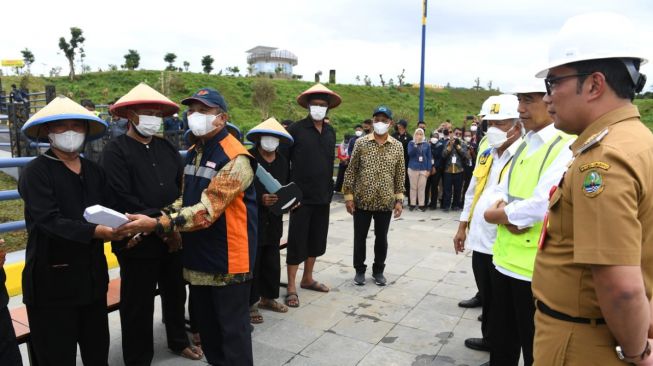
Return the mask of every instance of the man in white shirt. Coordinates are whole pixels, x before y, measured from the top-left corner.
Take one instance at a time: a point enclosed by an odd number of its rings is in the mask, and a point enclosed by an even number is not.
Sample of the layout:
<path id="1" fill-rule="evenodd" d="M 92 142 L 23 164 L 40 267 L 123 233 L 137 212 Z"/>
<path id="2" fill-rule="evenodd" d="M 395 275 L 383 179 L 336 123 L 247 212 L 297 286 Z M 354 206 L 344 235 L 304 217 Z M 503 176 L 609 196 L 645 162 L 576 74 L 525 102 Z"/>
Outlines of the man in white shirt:
<path id="1" fill-rule="evenodd" d="M 503 197 L 485 211 L 484 218 L 491 223 L 498 224 L 497 238 L 493 248 L 493 261 L 495 268 L 491 277 L 493 293 L 492 297 L 490 327 L 491 349 L 490 364 L 517 366 L 522 352 L 525 366 L 533 364 L 534 307 L 531 283 L 535 257 L 543 219 L 548 207 L 549 190 L 558 183 L 572 156 L 569 147 L 575 138 L 556 129 L 543 101 L 545 93 L 543 86 L 520 90 L 516 93 L 519 100 L 519 117 L 528 132 L 511 163 L 508 174 L 497 189 Z"/>
<path id="2" fill-rule="evenodd" d="M 510 163 L 521 142 L 521 126 L 519 122 L 517 108 L 518 102 L 516 97 L 512 95 L 501 95 L 499 112 L 487 116 L 488 124 L 488 143 L 490 147 L 479 153 L 476 167 L 465 195 L 464 206 L 458 230 L 453 240 L 456 253 L 462 252 L 466 249 L 472 249 L 472 266 L 476 283 L 478 288 L 483 308 L 481 330 L 482 338 L 469 338 L 465 340 L 465 345 L 469 348 L 482 351 L 489 351 L 490 347 L 488 327 L 491 310 L 490 306 L 492 295 L 490 276 L 494 267 L 492 263 L 492 247 L 496 238 L 497 226 L 486 222 L 483 216 L 485 210 L 501 198 L 501 194 L 497 192 L 497 187 L 506 175 Z"/>

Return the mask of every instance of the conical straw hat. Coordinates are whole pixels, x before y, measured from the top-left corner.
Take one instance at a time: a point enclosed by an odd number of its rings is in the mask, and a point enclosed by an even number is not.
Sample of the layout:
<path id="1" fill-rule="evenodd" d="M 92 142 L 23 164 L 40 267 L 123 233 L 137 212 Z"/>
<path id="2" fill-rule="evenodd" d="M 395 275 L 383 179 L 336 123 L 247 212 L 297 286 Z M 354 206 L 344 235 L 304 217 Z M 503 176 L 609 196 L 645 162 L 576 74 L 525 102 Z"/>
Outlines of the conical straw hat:
<path id="1" fill-rule="evenodd" d="M 292 137 L 280 123 L 273 117 L 264 121 L 250 130 L 245 137 L 252 142 L 257 142 L 261 136 L 269 135 L 270 136 L 278 137 L 281 143 L 291 145 L 294 141 Z"/>
<path id="2" fill-rule="evenodd" d="M 127 110 L 134 107 L 139 106 L 161 110 L 164 117 L 170 116 L 179 111 L 179 107 L 173 102 L 165 96 L 146 84 L 144 83 L 140 83 L 117 101 L 110 109 L 111 113 L 124 118 L 129 118 Z"/>
<path id="3" fill-rule="evenodd" d="M 340 96 L 336 93 L 332 91 L 325 86 L 320 83 L 318 83 L 305 91 L 297 97 L 298 104 L 305 108 L 308 108 L 308 102 L 310 95 L 315 94 L 325 94 L 329 96 L 329 108 L 331 109 L 336 107 L 340 104 L 342 100 Z"/>
<path id="4" fill-rule="evenodd" d="M 46 129 L 42 128 L 44 124 L 55 121 L 75 119 L 76 120 L 83 120 L 87 122 L 89 126 L 89 131 L 87 135 L 87 141 L 93 140 L 103 136 L 108 126 L 106 122 L 99 118 L 94 114 L 72 100 L 64 96 L 58 96 L 27 120 L 21 129 L 24 135 L 30 139 L 44 142 L 48 141 Z"/>

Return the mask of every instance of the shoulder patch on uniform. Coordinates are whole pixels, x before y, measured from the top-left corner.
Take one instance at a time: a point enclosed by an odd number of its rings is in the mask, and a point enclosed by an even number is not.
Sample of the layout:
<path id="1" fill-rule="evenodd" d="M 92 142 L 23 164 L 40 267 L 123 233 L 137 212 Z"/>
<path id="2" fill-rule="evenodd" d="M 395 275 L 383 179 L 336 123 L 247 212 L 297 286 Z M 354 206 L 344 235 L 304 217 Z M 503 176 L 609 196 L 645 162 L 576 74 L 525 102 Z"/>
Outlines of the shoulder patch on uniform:
<path id="1" fill-rule="evenodd" d="M 603 177 L 596 169 L 592 169 L 587 172 L 583 181 L 583 187 L 582 185 L 583 193 L 588 197 L 595 197 L 599 195 L 604 189 Z"/>
<path id="2" fill-rule="evenodd" d="M 481 165 L 485 165 L 488 159 L 491 154 L 491 148 L 489 148 L 482 153 L 479 159 L 479 164 Z"/>
<path id="3" fill-rule="evenodd" d="M 595 161 L 581 166 L 579 168 L 580 172 L 584 172 L 590 169 L 599 168 L 599 169 L 608 170 L 611 166 L 607 163 L 599 161 Z"/>
<path id="4" fill-rule="evenodd" d="M 579 155 L 590 149 L 595 146 L 607 135 L 609 131 L 607 127 L 605 129 L 598 133 L 589 137 L 584 144 L 577 149 L 575 153 L 575 155 Z"/>

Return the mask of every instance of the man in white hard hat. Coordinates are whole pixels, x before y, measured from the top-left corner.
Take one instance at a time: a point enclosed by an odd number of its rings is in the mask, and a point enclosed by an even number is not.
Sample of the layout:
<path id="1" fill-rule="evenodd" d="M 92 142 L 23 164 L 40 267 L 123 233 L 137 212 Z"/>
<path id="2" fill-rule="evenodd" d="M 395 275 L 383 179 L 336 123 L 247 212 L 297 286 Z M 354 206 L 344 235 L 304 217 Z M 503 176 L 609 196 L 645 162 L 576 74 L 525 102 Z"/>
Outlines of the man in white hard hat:
<path id="1" fill-rule="evenodd" d="M 493 250 L 492 297 L 490 326 L 491 352 L 490 365 L 517 366 L 522 352 L 524 365 L 528 366 L 533 363 L 532 347 L 534 330 L 533 319 L 535 310 L 531 288 L 531 281 L 535 256 L 543 220 L 547 209 L 550 188 L 558 182 L 571 158 L 569 147 L 575 137 L 556 129 L 543 101 L 544 87 L 517 89 L 519 119 L 528 132 L 513 159 L 506 177 L 499 186 L 503 198 L 485 212 L 485 218 L 489 223 L 499 224 Z"/>
<path id="2" fill-rule="evenodd" d="M 516 98 L 511 95 L 493 97 L 502 107 L 502 113 L 487 115 L 488 127 L 487 137 L 488 147 L 484 150 L 479 150 L 478 159 L 469 187 L 465 194 L 463 211 L 460 216 L 460 222 L 458 230 L 453 239 L 455 253 L 463 252 L 466 248 L 472 250 L 472 267 L 476 283 L 479 290 L 479 300 L 483 306 L 481 330 L 482 338 L 469 338 L 465 340 L 465 345 L 469 348 L 482 351 L 490 351 L 489 327 L 491 312 L 490 308 L 492 296 L 491 275 L 494 268 L 492 261 L 492 247 L 496 239 L 497 225 L 486 222 L 483 216 L 485 210 L 502 197 L 497 191 L 497 187 L 506 176 L 511 162 L 521 142 L 521 125 L 518 118 L 518 103 Z"/>
<path id="3" fill-rule="evenodd" d="M 652 310 L 650 301 L 653 288 L 653 171 L 653 134 L 641 123 L 638 108 L 631 103 L 634 96 L 645 85 L 645 76 L 639 73 L 639 66 L 646 61 L 636 40 L 637 33 L 628 18 L 612 13 L 591 13 L 570 18 L 561 29 L 549 52 L 550 64 L 536 76 L 544 77 L 548 92 L 544 100 L 557 128 L 580 136 L 571 147 L 575 156 L 553 193 L 549 204 L 548 223 L 543 233 L 533 275 L 533 291 L 536 301 L 535 361 L 537 365 L 622 365 L 626 364 L 651 365 Z"/>

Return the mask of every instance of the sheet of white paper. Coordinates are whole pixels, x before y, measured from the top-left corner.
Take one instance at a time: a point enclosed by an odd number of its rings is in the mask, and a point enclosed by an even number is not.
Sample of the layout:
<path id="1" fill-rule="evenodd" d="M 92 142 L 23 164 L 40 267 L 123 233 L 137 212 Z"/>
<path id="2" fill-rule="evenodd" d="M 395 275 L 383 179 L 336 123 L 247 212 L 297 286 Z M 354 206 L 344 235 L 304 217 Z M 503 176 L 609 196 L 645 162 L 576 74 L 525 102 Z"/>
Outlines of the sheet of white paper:
<path id="1" fill-rule="evenodd" d="M 99 205 L 95 205 L 86 208 L 83 216 L 88 222 L 101 225 L 107 226 L 112 228 L 116 228 L 129 221 L 129 220 L 125 215 L 121 213 L 106 207 Z"/>

